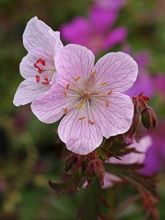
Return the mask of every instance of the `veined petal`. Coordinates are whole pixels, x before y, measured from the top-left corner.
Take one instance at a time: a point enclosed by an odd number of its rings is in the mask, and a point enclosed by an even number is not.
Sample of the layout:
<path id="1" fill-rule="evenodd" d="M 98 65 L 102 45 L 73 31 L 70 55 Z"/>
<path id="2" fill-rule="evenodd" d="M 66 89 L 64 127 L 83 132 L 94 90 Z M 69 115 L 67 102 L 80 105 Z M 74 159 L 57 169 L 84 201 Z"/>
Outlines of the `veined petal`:
<path id="1" fill-rule="evenodd" d="M 46 86 L 41 83 L 37 83 L 36 84 L 35 79 L 31 78 L 24 80 L 18 87 L 13 101 L 14 105 L 18 106 L 27 104 L 31 102 L 35 99 L 39 97 L 40 95 L 44 93 L 51 88 L 50 87 L 49 85 Z"/>
<path id="2" fill-rule="evenodd" d="M 103 137 L 101 134 L 97 125 L 93 123 L 93 120 L 89 114 L 89 113 L 86 107 L 82 109 L 75 108 L 70 111 L 62 120 L 58 128 L 58 132 L 59 136 L 69 150 L 73 152 L 81 155 L 85 155 L 91 152 L 97 148 L 98 147 L 99 147 L 103 139 Z"/>
<path id="3" fill-rule="evenodd" d="M 36 17 L 33 17 L 27 24 L 25 30 L 23 34 L 23 40 L 24 46 L 27 50 L 29 52 L 33 54 L 40 55 L 44 54 L 43 53 L 44 51 L 45 56 L 53 56 L 55 50 L 60 48 L 63 46 L 61 41 L 60 40 L 60 36 L 59 32 L 55 32 L 47 25 Z"/>
<path id="4" fill-rule="evenodd" d="M 24 56 L 20 64 L 20 73 L 25 79 L 35 77 L 36 74 L 38 74 L 37 70 L 34 66 L 34 65 L 38 59 L 38 58 L 42 58 L 40 59 L 46 60 L 45 62 L 46 62 L 46 66 L 44 72 L 45 73 L 47 74 L 45 75 L 49 75 L 49 74 L 53 76 L 53 75 L 55 72 L 55 70 L 53 56 L 51 57 L 53 58 L 47 59 L 47 60 L 46 59 L 44 55 L 44 53 L 42 56 L 38 57 L 34 55 L 28 53 L 25 57 Z M 42 75 L 44 75 L 43 72 Z"/>
<path id="5" fill-rule="evenodd" d="M 61 85 L 57 84 L 54 84 L 50 90 L 41 97 L 33 102 L 31 106 L 32 111 L 36 116 L 39 120 L 45 123 L 53 123 L 57 121 L 65 114 L 69 111 L 70 107 L 74 105 L 77 101 L 77 99 L 72 97 L 70 98 L 66 98 L 64 93 L 64 89 Z"/>
<path id="6" fill-rule="evenodd" d="M 63 82 L 64 81 L 76 81 L 76 82 L 80 81 L 84 80 L 83 81 L 92 74 L 94 67 L 94 62 L 95 58 L 92 52 L 93 51 L 91 51 L 85 47 L 79 45 L 73 44 L 68 44 L 68 45 L 61 49 L 57 54 L 55 61 L 55 63 L 57 70 L 58 73 L 56 77 L 57 81 Z"/>
<path id="7" fill-rule="evenodd" d="M 127 90 L 132 86 L 135 81 L 137 77 L 138 71 L 138 67 L 136 62 L 128 54 L 121 52 L 111 52 L 113 53 L 109 53 L 104 56 L 96 63 L 95 67 L 96 75 L 96 79 L 98 86 L 103 83 L 105 83 L 108 85 L 109 89 L 111 89 L 116 92 L 123 92 Z"/>
<path id="8" fill-rule="evenodd" d="M 98 98 L 91 101 L 91 112 L 93 117 L 100 129 L 102 134 L 105 138 L 109 138 L 110 136 L 114 136 L 116 135 L 125 133 L 130 127 L 132 123 L 134 108 L 132 101 L 130 97 L 126 95 L 118 93 L 112 93 L 107 100 L 103 100 Z"/>
<path id="9" fill-rule="evenodd" d="M 147 149 L 152 145 L 152 141 L 151 137 L 147 135 L 148 136 L 143 137 L 138 143 L 135 141 L 130 145 L 129 144 L 128 148 L 133 148 L 138 152 L 132 152 L 121 157 L 121 160 L 119 160 L 115 158 L 110 158 L 109 161 L 110 163 L 117 164 L 132 164 L 136 163 L 141 164 L 143 163 L 146 156 Z"/>

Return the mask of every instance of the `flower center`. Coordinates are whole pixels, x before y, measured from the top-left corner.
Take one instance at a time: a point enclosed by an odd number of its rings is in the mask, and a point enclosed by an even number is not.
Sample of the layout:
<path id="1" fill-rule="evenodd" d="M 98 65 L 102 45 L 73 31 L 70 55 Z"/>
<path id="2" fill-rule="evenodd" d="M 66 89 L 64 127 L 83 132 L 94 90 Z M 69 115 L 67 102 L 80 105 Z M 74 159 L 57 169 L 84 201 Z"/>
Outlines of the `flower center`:
<path id="1" fill-rule="evenodd" d="M 82 99 L 85 101 L 90 99 L 91 93 L 89 91 L 85 90 L 84 90 L 82 95 Z"/>

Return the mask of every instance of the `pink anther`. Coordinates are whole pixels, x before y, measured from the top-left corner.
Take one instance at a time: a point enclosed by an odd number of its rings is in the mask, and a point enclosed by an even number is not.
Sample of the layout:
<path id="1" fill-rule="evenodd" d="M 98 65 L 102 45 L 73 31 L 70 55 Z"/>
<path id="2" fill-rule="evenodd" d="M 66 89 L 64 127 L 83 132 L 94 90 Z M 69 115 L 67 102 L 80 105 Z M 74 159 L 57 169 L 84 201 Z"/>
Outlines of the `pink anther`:
<path id="1" fill-rule="evenodd" d="M 41 76 L 37 75 L 34 77 L 36 78 L 36 82 L 40 82 L 40 77 Z"/>

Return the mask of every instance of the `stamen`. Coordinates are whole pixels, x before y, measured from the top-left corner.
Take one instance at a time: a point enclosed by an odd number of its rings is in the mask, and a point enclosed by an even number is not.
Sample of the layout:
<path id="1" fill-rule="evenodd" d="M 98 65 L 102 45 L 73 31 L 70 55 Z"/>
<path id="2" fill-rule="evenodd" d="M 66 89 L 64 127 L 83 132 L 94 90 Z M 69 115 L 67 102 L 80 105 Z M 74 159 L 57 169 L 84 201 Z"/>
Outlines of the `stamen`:
<path id="1" fill-rule="evenodd" d="M 106 107 L 109 107 L 109 103 L 107 99 L 106 102 Z"/>
<path id="2" fill-rule="evenodd" d="M 66 115 L 68 113 L 68 109 L 66 108 L 64 108 L 64 114 Z"/>
<path id="3" fill-rule="evenodd" d="M 45 60 L 44 60 L 40 58 L 39 58 L 36 63 L 37 65 L 39 63 L 43 65 L 44 67 L 45 65 Z"/>
<path id="4" fill-rule="evenodd" d="M 88 123 L 91 125 L 95 124 L 94 123 L 94 121 L 91 121 L 89 118 Z"/>
<path id="5" fill-rule="evenodd" d="M 38 73 L 42 73 L 43 69 L 41 67 L 40 68 L 38 64 L 40 64 L 44 66 L 45 66 L 45 60 L 44 60 L 40 58 L 35 62 L 37 63 L 34 63 L 34 67 L 37 68 L 38 72 Z"/>
<path id="6" fill-rule="evenodd" d="M 67 91 L 69 88 L 69 84 L 67 84 L 66 87 Z"/>
<path id="7" fill-rule="evenodd" d="M 107 86 L 107 84 L 108 83 L 104 82 L 99 85 L 103 86 Z"/>
<path id="8" fill-rule="evenodd" d="M 64 93 L 65 99 L 67 96 L 67 94 L 65 90 Z"/>
<path id="9" fill-rule="evenodd" d="M 76 108 L 81 109 L 85 107 L 85 100 L 81 100 L 81 102 L 76 105 Z"/>
<path id="10" fill-rule="evenodd" d="M 85 119 L 85 116 L 83 116 L 78 119 L 81 120 Z"/>
<path id="11" fill-rule="evenodd" d="M 42 73 L 42 69 L 35 63 L 34 62 L 34 67 L 38 69 L 38 73 Z"/>
<path id="12" fill-rule="evenodd" d="M 96 76 L 96 72 L 94 71 L 91 75 L 91 77 L 95 77 Z"/>
<path id="13" fill-rule="evenodd" d="M 49 85 L 49 81 L 48 77 L 44 77 L 44 81 L 41 83 L 44 85 Z"/>
<path id="14" fill-rule="evenodd" d="M 110 90 L 107 95 L 110 95 L 112 92 L 112 90 Z"/>
<path id="15" fill-rule="evenodd" d="M 74 79 L 74 81 L 78 81 L 80 78 L 80 76 L 78 76 L 78 77 Z"/>
<path id="16" fill-rule="evenodd" d="M 37 83 L 40 82 L 40 77 L 41 76 L 37 75 L 35 77 Z"/>

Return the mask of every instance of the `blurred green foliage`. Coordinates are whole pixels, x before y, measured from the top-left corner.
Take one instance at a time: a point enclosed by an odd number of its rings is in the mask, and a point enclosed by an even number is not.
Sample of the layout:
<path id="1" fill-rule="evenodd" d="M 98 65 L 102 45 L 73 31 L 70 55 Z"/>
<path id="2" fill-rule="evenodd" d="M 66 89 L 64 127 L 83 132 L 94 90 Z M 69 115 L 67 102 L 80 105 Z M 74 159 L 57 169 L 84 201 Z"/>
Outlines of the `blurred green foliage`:
<path id="1" fill-rule="evenodd" d="M 57 124 L 53 125 L 45 125 L 41 123 L 31 114 L 29 106 L 17 108 L 12 103 L 13 97 L 19 82 L 22 80 L 19 74 L 19 63 L 26 52 L 22 44 L 22 34 L 28 20 L 33 16 L 37 16 L 57 31 L 61 24 L 67 22 L 77 15 L 86 15 L 92 1 L 82 0 L 22 0 L 0 0 L 0 98 L 1 102 L 0 107 L 0 220 L 14 219 L 19 220 L 71 220 L 75 219 L 78 211 L 78 206 L 84 194 L 83 190 L 73 195 L 58 196 L 47 186 L 48 179 L 54 179 L 59 180 L 61 174 L 63 170 L 63 152 L 64 150 L 56 132 Z M 164 1 L 143 0 L 135 1 L 129 0 L 125 8 L 123 8 L 119 17 L 117 24 L 126 26 L 128 29 L 128 41 L 135 52 L 139 50 L 147 50 L 151 53 L 152 59 L 150 69 L 152 74 L 161 73 L 165 72 L 165 61 L 164 57 L 165 47 L 165 17 L 164 13 L 165 9 L 165 5 Z M 120 219 L 127 220 L 132 219 L 137 220 L 142 219 L 142 210 L 139 212 L 139 207 L 132 204 L 125 212 L 121 213 Z M 164 206 L 165 198 L 165 191 L 164 187 L 165 176 L 161 175 L 160 188 L 161 201 L 160 205 L 161 219 L 165 218 Z M 152 102 L 163 117 L 164 115 L 164 105 L 157 99 Z M 109 191 L 109 196 L 113 197 L 113 192 Z"/>

